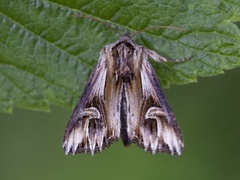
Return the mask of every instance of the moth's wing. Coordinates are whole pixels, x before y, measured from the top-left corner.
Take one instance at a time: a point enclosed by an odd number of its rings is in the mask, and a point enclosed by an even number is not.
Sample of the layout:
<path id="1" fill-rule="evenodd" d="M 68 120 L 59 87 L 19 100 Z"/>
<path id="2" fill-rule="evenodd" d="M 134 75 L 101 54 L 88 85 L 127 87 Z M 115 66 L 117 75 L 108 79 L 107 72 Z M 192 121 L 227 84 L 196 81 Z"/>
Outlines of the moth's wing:
<path id="1" fill-rule="evenodd" d="M 155 73 L 151 65 L 147 60 L 147 57 L 144 57 L 143 60 L 142 67 L 140 71 L 141 78 L 142 100 L 141 107 L 140 109 L 141 113 L 137 138 L 135 140 L 139 146 L 143 147 L 146 151 L 150 151 L 154 154 L 157 152 L 165 152 L 173 154 L 178 154 L 179 156 L 184 145 L 182 136 L 174 115 L 165 98 Z M 148 55 L 147 53 L 144 54 Z"/>
<path id="2" fill-rule="evenodd" d="M 108 122 L 109 120 L 106 116 L 106 110 L 105 105 L 104 98 L 105 85 L 107 76 L 106 57 L 102 52 L 98 63 L 93 71 L 78 103 L 74 110 L 66 128 L 63 143 L 63 147 L 66 154 L 71 153 L 75 154 L 78 153 L 91 153 L 92 155 L 96 152 L 101 152 L 104 148 L 109 146 L 111 142 L 117 140 L 117 136 L 113 134 L 109 135 L 108 131 L 119 131 L 120 127 L 116 126 L 114 130 L 109 127 Z"/>

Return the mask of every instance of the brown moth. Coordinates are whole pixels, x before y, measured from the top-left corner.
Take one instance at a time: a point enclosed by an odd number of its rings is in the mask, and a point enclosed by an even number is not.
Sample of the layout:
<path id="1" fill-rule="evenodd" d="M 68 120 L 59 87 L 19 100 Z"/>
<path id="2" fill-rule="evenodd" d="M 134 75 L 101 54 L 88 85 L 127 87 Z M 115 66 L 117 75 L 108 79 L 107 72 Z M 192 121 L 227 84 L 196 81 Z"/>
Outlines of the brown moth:
<path id="1" fill-rule="evenodd" d="M 148 60 L 150 58 L 158 62 L 166 62 L 167 59 L 155 52 L 135 43 L 129 35 L 123 35 L 119 40 L 104 47 L 101 51 L 98 62 L 90 77 L 81 97 L 77 105 L 74 110 L 66 128 L 63 143 L 63 147 L 66 154 L 87 153 L 93 154 L 97 152 L 101 152 L 105 147 L 109 147 L 112 142 L 116 141 L 121 137 L 122 141 L 125 146 L 129 146 L 131 143 L 135 143 L 146 151 L 150 151 L 153 154 L 160 152 L 165 152 L 174 155 L 180 155 L 184 145 L 182 136 L 174 115 L 165 98 L 155 73 L 151 65 Z"/>

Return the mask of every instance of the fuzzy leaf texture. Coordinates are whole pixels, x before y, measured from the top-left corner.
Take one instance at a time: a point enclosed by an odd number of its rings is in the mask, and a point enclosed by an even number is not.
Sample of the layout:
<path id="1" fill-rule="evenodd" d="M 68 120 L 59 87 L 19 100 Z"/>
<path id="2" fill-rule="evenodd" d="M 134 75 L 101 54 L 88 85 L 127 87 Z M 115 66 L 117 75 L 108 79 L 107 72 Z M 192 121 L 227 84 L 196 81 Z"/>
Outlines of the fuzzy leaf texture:
<path id="1" fill-rule="evenodd" d="M 98 59 L 100 50 L 106 45 L 115 41 L 119 38 L 119 34 L 101 23 L 87 18 L 82 18 L 77 15 L 87 15 L 109 24 L 122 33 L 132 33 L 145 28 L 155 26 L 175 26 L 185 30 L 171 29 L 158 29 L 142 32 L 133 37 L 135 42 L 155 51 L 164 56 L 173 59 L 184 58 L 194 56 L 191 60 L 181 63 L 170 62 L 162 64 L 152 63 L 162 85 L 166 88 L 170 83 L 181 84 L 195 82 L 198 76 L 210 76 L 219 74 L 226 70 L 234 68 L 240 65 L 240 34 L 236 22 L 240 20 L 240 0 L 234 0 L 151 0 L 110 1 L 100 0 L 96 1 L 84 0 L 71 0 L 67 1 L 59 0 L 21 0 L 17 1 L 7 0 L 0 0 L 0 112 L 11 112 L 14 106 L 30 109 L 45 111 L 49 111 L 50 105 L 54 105 L 69 108 L 74 107 L 78 99 L 90 73 Z"/>

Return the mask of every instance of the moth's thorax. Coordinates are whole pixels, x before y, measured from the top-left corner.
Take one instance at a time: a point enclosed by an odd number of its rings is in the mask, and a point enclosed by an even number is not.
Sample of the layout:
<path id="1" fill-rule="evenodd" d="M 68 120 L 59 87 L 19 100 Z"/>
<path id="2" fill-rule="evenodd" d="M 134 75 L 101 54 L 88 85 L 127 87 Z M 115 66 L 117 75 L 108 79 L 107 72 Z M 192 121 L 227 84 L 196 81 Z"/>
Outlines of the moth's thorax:
<path id="1" fill-rule="evenodd" d="M 113 48 L 113 53 L 115 53 L 116 58 L 124 59 L 129 60 L 127 59 L 132 59 L 133 53 L 135 49 L 134 48 L 130 43 L 126 42 L 123 42 L 119 44 Z"/>
<path id="2" fill-rule="evenodd" d="M 115 75 L 117 80 L 121 80 L 125 82 L 129 82 L 131 81 L 133 76 L 134 60 L 135 48 L 133 44 L 132 45 L 133 41 L 129 38 L 131 37 L 125 37 L 127 38 L 121 37 L 124 39 L 120 39 L 111 49 L 113 63 L 113 67 Z"/>

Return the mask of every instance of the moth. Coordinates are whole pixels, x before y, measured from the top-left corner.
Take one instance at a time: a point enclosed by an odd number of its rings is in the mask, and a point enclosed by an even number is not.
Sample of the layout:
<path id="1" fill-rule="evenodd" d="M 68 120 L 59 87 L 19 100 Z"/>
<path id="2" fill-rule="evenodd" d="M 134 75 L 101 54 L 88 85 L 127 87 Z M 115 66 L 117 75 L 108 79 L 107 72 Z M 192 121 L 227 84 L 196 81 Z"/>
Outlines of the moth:
<path id="1" fill-rule="evenodd" d="M 123 35 L 116 41 L 104 47 L 101 51 L 98 62 L 91 75 L 88 81 L 80 99 L 76 106 L 68 123 L 66 128 L 62 146 L 66 154 L 87 153 L 93 155 L 97 152 L 101 152 L 105 147 L 109 147 L 111 143 L 121 138 L 124 146 L 128 146 L 132 143 L 135 143 L 146 151 L 150 151 L 153 154 L 160 152 L 170 153 L 172 155 L 180 155 L 184 145 L 183 138 L 175 117 L 170 107 L 167 102 L 152 66 L 147 59 L 152 59 L 157 62 L 165 62 L 168 60 L 154 51 L 146 48 L 135 43 L 129 35 Z"/>

